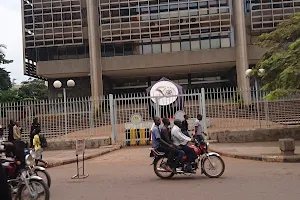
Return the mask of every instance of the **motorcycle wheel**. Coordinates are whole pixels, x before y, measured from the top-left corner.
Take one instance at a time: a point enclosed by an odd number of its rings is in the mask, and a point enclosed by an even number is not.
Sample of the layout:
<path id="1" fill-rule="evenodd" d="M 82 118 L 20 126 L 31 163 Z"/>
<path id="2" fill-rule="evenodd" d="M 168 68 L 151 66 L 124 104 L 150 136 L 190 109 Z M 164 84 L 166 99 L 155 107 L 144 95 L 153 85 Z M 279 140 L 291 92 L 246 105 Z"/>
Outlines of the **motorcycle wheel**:
<path id="1" fill-rule="evenodd" d="M 29 196 L 29 199 L 34 199 L 49 200 L 50 198 L 50 194 L 49 189 L 45 182 L 42 180 L 30 180 L 29 185 L 30 188 L 35 190 L 39 188 L 37 188 L 32 185 L 37 185 L 43 189 L 43 192 L 37 192 L 40 193 L 38 194 L 43 193 L 44 197 L 45 198 L 41 198 L 40 199 L 39 194 L 37 198 L 32 198 L 28 190 L 27 192 L 26 192 L 28 196 L 27 198 L 25 196 L 24 198 L 23 192 L 27 190 L 27 188 L 25 184 L 22 184 L 18 190 L 18 195 L 17 195 L 19 200 L 23 200 L 27 199 Z"/>
<path id="2" fill-rule="evenodd" d="M 161 158 L 156 158 L 156 160 L 155 160 L 153 165 L 155 174 L 160 178 L 163 179 L 171 179 L 174 175 L 174 173 L 173 172 L 169 172 L 165 170 L 162 166 L 164 163 L 165 165 L 167 161 L 167 158 L 163 157 L 159 157 Z M 166 160 L 164 160 L 165 158 Z"/>
<path id="3" fill-rule="evenodd" d="M 210 155 L 208 160 L 207 156 L 203 162 L 202 167 L 203 172 L 207 177 L 212 178 L 218 178 L 224 173 L 225 169 L 225 164 L 222 158 L 218 156 L 214 155 L 211 156 Z M 217 167 L 221 168 L 215 174 L 211 173 L 211 170 L 215 171 Z M 211 159 L 211 163 L 210 161 Z"/>
<path id="4" fill-rule="evenodd" d="M 34 173 L 36 173 L 34 174 L 42 178 L 43 178 L 44 182 L 48 185 L 49 189 L 51 186 L 51 178 L 48 172 L 47 171 L 43 171 L 38 169 L 35 169 Z"/>

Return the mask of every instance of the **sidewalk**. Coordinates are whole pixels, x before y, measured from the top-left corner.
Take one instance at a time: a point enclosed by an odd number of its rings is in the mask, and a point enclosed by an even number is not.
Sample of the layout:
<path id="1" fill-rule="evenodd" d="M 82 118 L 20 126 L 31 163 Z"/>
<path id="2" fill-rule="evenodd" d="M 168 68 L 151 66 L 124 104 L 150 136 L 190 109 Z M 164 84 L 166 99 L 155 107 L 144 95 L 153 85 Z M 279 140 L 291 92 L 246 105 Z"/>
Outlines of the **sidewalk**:
<path id="1" fill-rule="evenodd" d="M 214 143 L 210 144 L 210 151 L 214 151 L 217 152 L 222 155 L 230 157 L 245 159 L 264 161 L 271 162 L 300 162 L 300 141 L 295 141 L 295 148 L 296 146 L 295 153 L 297 155 L 287 156 L 282 156 L 279 147 L 279 143 L 277 142 L 264 142 L 242 143 Z"/>
<path id="2" fill-rule="evenodd" d="M 49 164 L 48 168 L 64 165 L 77 162 L 76 161 L 76 150 L 74 149 L 72 150 L 62 150 L 48 151 L 44 151 L 43 154 L 43 160 L 47 161 Z M 117 150 L 121 148 L 121 145 L 112 145 L 108 146 L 103 146 L 99 148 L 95 149 L 86 149 L 85 152 L 85 160 L 94 158 L 113 151 Z M 82 155 L 80 155 L 79 158 L 80 162 L 82 159 Z"/>

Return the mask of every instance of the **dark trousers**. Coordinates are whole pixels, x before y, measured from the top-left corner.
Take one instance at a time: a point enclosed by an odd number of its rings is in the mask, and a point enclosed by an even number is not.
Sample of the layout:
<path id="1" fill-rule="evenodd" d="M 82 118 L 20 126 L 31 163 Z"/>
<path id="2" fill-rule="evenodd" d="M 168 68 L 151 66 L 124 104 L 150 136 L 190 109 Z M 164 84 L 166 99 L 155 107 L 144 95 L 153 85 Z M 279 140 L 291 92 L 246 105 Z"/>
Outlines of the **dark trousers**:
<path id="1" fill-rule="evenodd" d="M 176 149 L 176 155 L 177 157 L 174 164 L 176 168 L 177 166 L 178 168 L 179 163 L 183 157 L 185 153 L 183 150 Z"/>
<path id="2" fill-rule="evenodd" d="M 188 146 L 186 145 L 181 145 L 181 146 L 183 150 L 187 156 L 188 162 L 190 163 L 194 162 L 197 157 L 197 156 L 194 150 Z"/>
<path id="3" fill-rule="evenodd" d="M 172 169 L 174 165 L 174 162 L 173 161 L 177 153 L 177 150 L 169 147 L 161 146 L 156 149 L 161 152 L 165 152 L 167 156 L 168 160 L 167 163 Z"/>
<path id="4" fill-rule="evenodd" d="M 199 135 L 196 135 L 196 138 L 200 144 L 201 141 L 204 141 L 204 137 L 201 135 L 203 134 Z"/>

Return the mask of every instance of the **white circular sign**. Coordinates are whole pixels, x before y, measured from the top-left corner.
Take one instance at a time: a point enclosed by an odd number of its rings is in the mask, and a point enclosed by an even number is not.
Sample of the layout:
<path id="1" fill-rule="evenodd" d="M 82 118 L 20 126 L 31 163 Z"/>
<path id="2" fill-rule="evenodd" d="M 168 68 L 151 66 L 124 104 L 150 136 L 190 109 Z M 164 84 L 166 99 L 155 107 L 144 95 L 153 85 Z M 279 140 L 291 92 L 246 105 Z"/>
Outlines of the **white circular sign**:
<path id="1" fill-rule="evenodd" d="M 150 91 L 150 96 L 155 98 L 151 98 L 151 100 L 155 103 L 157 103 L 162 106 L 169 105 L 176 101 L 176 100 L 178 97 L 177 96 L 179 93 L 178 89 L 175 84 L 169 81 L 160 81 L 153 85 L 153 86 Z M 158 102 L 155 101 L 158 99 Z"/>
<path id="2" fill-rule="evenodd" d="M 185 120 L 184 119 L 185 112 L 180 110 L 176 112 L 175 115 L 175 119 L 179 119 L 181 121 Z"/>
<path id="3" fill-rule="evenodd" d="M 140 124 L 142 121 L 142 116 L 140 114 L 136 113 L 132 115 L 131 118 L 131 123 L 134 124 Z"/>

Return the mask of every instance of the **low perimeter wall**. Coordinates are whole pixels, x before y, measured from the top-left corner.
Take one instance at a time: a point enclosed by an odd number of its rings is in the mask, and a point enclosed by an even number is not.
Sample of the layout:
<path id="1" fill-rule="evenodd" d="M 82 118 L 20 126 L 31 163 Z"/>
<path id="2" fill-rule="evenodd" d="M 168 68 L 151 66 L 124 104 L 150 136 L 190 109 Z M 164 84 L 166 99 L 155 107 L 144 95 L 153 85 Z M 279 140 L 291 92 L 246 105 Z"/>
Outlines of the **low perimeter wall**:
<path id="1" fill-rule="evenodd" d="M 48 145 L 48 147 L 44 149 L 46 150 L 63 150 L 72 149 L 76 149 L 76 139 L 63 139 L 55 140 L 56 139 L 47 141 Z M 111 145 L 111 138 L 107 137 L 102 137 L 100 138 L 89 138 L 85 140 L 85 148 L 88 149 L 98 148 L 101 146 L 106 146 Z"/>
<path id="2" fill-rule="evenodd" d="M 300 140 L 300 126 L 294 126 L 296 127 L 291 127 L 263 129 L 258 129 L 239 131 L 225 131 L 219 132 L 209 133 L 209 138 L 212 140 L 216 140 L 220 143 L 235 143 L 254 142 L 273 141 L 277 141 L 282 138 L 292 138 L 296 140 Z"/>

